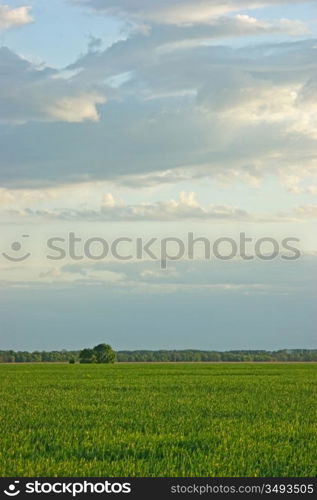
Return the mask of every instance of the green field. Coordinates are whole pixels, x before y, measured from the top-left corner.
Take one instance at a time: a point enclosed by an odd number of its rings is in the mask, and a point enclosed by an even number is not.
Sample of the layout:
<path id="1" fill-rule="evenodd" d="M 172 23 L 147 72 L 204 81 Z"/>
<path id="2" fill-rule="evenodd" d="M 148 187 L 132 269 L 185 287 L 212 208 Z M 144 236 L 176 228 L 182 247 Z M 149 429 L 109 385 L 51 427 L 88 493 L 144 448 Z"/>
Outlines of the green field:
<path id="1" fill-rule="evenodd" d="M 317 364 L 163 364 L 70 365 L 0 365 L 1 388 L 0 435 L 0 476 L 211 476 L 317 476 L 317 439 L 316 396 Z"/>

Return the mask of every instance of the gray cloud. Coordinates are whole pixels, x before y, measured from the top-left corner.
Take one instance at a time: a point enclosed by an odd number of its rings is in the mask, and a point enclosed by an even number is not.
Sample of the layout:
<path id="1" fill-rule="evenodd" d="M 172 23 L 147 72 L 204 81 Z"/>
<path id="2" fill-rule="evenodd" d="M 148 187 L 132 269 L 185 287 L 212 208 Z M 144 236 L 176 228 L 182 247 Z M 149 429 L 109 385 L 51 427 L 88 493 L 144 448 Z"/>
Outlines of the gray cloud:
<path id="1" fill-rule="evenodd" d="M 316 41 L 267 44 L 237 49 L 211 45 L 174 46 L 176 42 L 203 38 L 223 28 L 229 31 L 241 21 L 217 20 L 216 26 L 156 26 L 146 33 L 139 32 L 103 51 L 95 46 L 68 68 L 68 76 L 51 68 L 39 67 L 3 48 L 0 53 L 0 66 L 5 76 L 0 86 L 0 99 L 3 123 L 0 127 L 0 183 L 12 187 L 37 187 L 55 184 L 110 179 L 130 185 L 147 185 L 203 177 L 232 177 L 254 182 L 265 175 L 300 166 L 305 162 L 306 169 L 313 168 L 316 160 L 316 134 L 312 122 L 307 124 L 307 106 L 301 96 L 307 92 L 316 67 Z"/>
<path id="2" fill-rule="evenodd" d="M 0 121 L 6 122 L 21 123 L 34 120 L 41 121 L 81 122 L 87 120 L 97 121 L 99 116 L 95 105 L 105 101 L 104 93 L 106 89 L 101 90 L 93 86 L 78 85 L 73 81 L 64 78 L 55 69 L 34 64 L 19 56 L 6 47 L 1 47 L 0 52 L 0 71 L 1 75 L 0 86 Z"/>
<path id="3" fill-rule="evenodd" d="M 316 330 L 315 312 L 316 304 L 316 265 L 308 262 L 301 266 L 299 262 L 286 265 L 261 265 L 262 271 L 247 263 L 239 278 L 231 265 L 223 265 L 226 276 L 219 279 L 213 261 L 201 268 L 200 272 L 206 286 L 188 285 L 190 278 L 186 278 L 188 284 L 150 284 L 146 282 L 131 286 L 110 285 L 108 280 L 98 282 L 93 279 L 85 287 L 83 281 L 70 283 L 17 283 L 12 287 L 2 283 L 1 317 L 3 325 L 1 329 L 1 345 L 8 349 L 40 349 L 81 348 L 87 344 L 87 331 L 90 344 L 95 345 L 103 341 L 106 332 L 108 341 L 118 349 L 166 348 L 235 349 L 309 348 L 315 346 Z M 233 289 L 217 286 L 224 282 L 238 285 Z M 269 279 L 274 280 L 277 286 L 267 285 Z M 248 281 L 263 287 L 247 286 Z M 181 275 L 185 277 L 185 269 L 179 269 Z"/>
<path id="4" fill-rule="evenodd" d="M 317 264 L 316 255 L 306 255 L 296 262 L 288 262 L 280 260 L 276 260 L 269 263 L 257 260 L 247 261 L 240 259 L 225 262 L 220 262 L 215 259 L 210 261 L 183 261 L 171 263 L 167 270 L 161 270 L 158 262 L 99 262 L 95 263 L 89 262 L 64 265 L 60 270 L 61 274 L 70 274 L 87 279 L 91 278 L 102 280 L 103 273 L 118 273 L 125 276 L 123 280 L 117 282 L 118 286 L 131 286 L 137 283 L 151 285 L 189 286 L 214 287 L 215 291 L 231 291 L 268 291 L 280 293 L 285 292 L 291 292 L 295 290 L 308 290 L 316 292 L 316 286 L 314 276 Z"/>

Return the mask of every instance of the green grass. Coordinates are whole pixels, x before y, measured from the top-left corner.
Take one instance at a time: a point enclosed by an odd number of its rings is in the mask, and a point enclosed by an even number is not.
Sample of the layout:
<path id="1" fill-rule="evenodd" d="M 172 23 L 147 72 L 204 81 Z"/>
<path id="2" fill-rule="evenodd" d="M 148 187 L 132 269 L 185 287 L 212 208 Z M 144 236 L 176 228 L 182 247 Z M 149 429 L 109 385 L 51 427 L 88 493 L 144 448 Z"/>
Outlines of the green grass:
<path id="1" fill-rule="evenodd" d="M 7 476 L 196 476 L 287 476 L 317 476 L 316 436 L 316 385 L 317 365 L 299 364 L 205 364 L 143 364 L 105 366 L 97 365 L 0 365 L 0 396 L 1 400 L 0 421 L 0 476 Z"/>

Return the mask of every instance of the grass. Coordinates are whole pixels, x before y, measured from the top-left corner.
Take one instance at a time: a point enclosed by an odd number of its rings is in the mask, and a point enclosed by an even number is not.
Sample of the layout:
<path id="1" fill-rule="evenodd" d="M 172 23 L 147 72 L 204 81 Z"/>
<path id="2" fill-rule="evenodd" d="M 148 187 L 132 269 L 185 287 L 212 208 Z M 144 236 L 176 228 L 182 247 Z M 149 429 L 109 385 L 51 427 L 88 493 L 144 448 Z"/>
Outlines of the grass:
<path id="1" fill-rule="evenodd" d="M 0 396 L 1 400 L 0 421 L 0 476 L 114 476 L 133 477 L 212 476 L 315 477 L 317 472 L 316 421 L 316 385 L 317 365 L 301 364 L 157 364 L 80 365 L 0 365 Z"/>

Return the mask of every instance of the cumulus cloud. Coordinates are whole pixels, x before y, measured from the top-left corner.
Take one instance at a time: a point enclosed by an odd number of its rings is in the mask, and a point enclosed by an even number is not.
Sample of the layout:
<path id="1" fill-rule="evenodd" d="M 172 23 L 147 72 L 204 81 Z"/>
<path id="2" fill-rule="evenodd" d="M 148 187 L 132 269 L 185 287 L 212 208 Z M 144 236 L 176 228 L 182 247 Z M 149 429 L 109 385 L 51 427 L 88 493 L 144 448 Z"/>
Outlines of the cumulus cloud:
<path id="1" fill-rule="evenodd" d="M 197 201 L 195 193 L 191 192 L 181 192 L 178 199 L 172 199 L 167 201 L 147 202 L 135 204 L 125 204 L 122 200 L 118 200 L 110 193 L 106 193 L 103 197 L 99 208 L 77 208 L 73 206 L 65 208 L 42 208 L 38 207 L 10 208 L 11 202 L 10 198 L 0 214 L 26 218 L 37 218 L 48 220 L 93 222 L 112 221 L 183 221 L 193 220 L 197 221 L 240 222 L 272 223 L 299 222 L 304 213 L 304 206 L 288 213 L 263 213 L 253 214 L 239 207 L 229 205 L 211 204 L 203 205 Z"/>
<path id="2" fill-rule="evenodd" d="M 237 180 L 255 185 L 265 176 L 302 168 L 303 158 L 307 172 L 316 168 L 316 148 L 317 134 L 314 103 L 314 73 L 316 69 L 316 40 L 279 43 L 275 42 L 235 47 L 216 45 L 214 40 L 227 36 L 259 35 L 277 33 L 298 34 L 306 29 L 298 20 L 258 20 L 245 12 L 242 2 L 201 2 L 201 6 L 211 9 L 218 8 L 219 14 L 203 23 L 157 23 L 132 31 L 128 37 L 103 50 L 100 43 L 90 42 L 88 51 L 67 67 L 65 72 L 33 63 L 5 48 L 0 49 L 0 70 L 3 75 L 0 84 L 0 182 L 7 187 L 31 187 L 87 181 L 112 180 L 130 186 L 148 186 L 207 178 L 215 178 L 225 182 Z M 164 8 L 186 8 L 198 10 L 197 3 L 172 0 L 151 5 L 147 2 L 96 2 L 94 7 L 135 13 Z M 228 8 L 233 14 L 224 16 Z"/>
<path id="3" fill-rule="evenodd" d="M 112 220 L 117 218 L 121 219 L 148 220 L 167 220 L 190 219 L 205 219 L 210 220 L 214 219 L 225 220 L 241 220 L 250 218 L 247 212 L 236 207 L 225 206 L 221 205 L 211 205 L 207 207 L 201 206 L 195 198 L 195 193 L 191 193 L 181 192 L 178 200 L 172 200 L 165 202 L 147 203 L 131 206 L 122 206 L 122 203 L 117 204 L 111 194 L 111 205 L 109 202 L 109 194 L 106 198 L 101 208 L 101 217 L 110 217 Z"/>
<path id="4" fill-rule="evenodd" d="M 212 204 L 206 207 L 202 206 L 195 198 L 195 193 L 191 193 L 181 192 L 177 200 L 162 201 L 153 203 L 143 203 L 132 205 L 127 205 L 120 201 L 116 201 L 112 194 L 108 193 L 104 195 L 100 208 L 96 209 L 75 209 L 71 208 L 59 209 L 37 209 L 27 208 L 9 213 L 25 217 L 42 217 L 50 219 L 67 220 L 98 221 L 132 220 L 136 221 L 140 220 L 149 221 L 180 220 L 196 219 L 207 220 L 253 220 L 252 216 L 245 211 L 237 207 L 222 205 L 216 205 Z"/>
<path id="5" fill-rule="evenodd" d="M 74 97 L 65 97 L 58 100 L 49 106 L 47 110 L 48 115 L 54 119 L 70 123 L 79 123 L 87 120 L 94 121 L 98 121 L 100 117 L 95 105 L 103 103 L 106 101 L 105 97 L 91 94 L 84 94 Z"/>
<path id="6" fill-rule="evenodd" d="M 0 5 L 0 31 L 21 26 L 32 22 L 33 18 L 31 17 L 30 12 L 31 7 L 27 6 L 24 6 L 16 8 L 11 8 L 7 5 Z"/>

